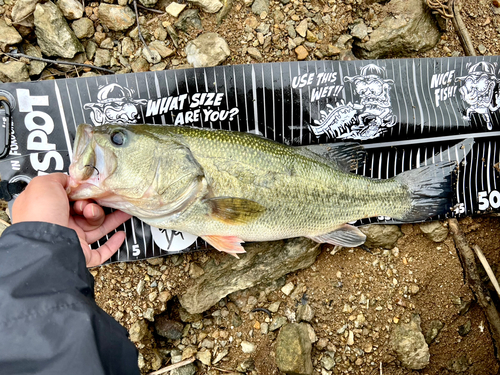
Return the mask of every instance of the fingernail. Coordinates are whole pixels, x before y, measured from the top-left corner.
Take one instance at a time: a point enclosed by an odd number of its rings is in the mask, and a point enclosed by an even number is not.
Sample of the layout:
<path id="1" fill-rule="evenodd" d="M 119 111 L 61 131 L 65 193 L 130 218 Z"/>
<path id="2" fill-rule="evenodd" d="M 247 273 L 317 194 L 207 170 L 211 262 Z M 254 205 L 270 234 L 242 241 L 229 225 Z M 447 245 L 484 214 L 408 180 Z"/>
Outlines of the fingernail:
<path id="1" fill-rule="evenodd" d="M 92 216 L 95 217 L 96 216 L 95 211 L 95 206 L 93 205 L 91 206 L 92 210 Z"/>

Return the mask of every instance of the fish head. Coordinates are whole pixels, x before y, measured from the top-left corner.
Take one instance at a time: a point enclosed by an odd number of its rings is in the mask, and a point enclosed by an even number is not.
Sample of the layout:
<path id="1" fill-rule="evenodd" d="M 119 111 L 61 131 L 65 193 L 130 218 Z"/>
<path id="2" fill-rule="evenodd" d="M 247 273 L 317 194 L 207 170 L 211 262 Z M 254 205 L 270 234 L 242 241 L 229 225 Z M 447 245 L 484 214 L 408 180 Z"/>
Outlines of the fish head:
<path id="1" fill-rule="evenodd" d="M 96 127 L 83 124 L 78 127 L 74 143 L 73 159 L 69 168 L 70 182 L 70 199 L 105 199 L 118 194 L 124 198 L 141 198 L 151 185 L 155 175 L 155 171 L 150 169 L 153 156 L 150 139 L 140 136 L 128 127 L 117 125 L 107 125 Z M 149 168 L 145 167 L 149 164 Z"/>
<path id="2" fill-rule="evenodd" d="M 173 137 L 169 137 L 167 132 L 162 136 L 157 134 L 146 125 L 105 125 L 97 127 L 83 124 L 78 127 L 74 145 L 73 159 L 69 169 L 70 181 L 68 193 L 71 200 L 92 199 L 101 205 L 119 209 L 141 218 L 156 217 L 177 212 L 191 202 L 200 190 L 204 187 L 200 167 L 192 157 L 189 149 L 179 144 Z"/>

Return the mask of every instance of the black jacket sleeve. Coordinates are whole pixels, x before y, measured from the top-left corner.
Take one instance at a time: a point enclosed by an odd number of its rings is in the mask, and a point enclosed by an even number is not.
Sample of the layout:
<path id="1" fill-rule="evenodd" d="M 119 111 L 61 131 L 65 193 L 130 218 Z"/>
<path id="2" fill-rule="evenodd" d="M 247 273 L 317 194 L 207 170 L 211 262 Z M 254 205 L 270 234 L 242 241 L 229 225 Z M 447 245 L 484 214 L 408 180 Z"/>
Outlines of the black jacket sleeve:
<path id="1" fill-rule="evenodd" d="M 128 338 L 127 331 L 95 304 L 93 289 L 93 278 L 86 268 L 84 256 L 77 235 L 73 230 L 48 223 L 30 222 L 16 224 L 6 229 L 0 239 L 0 374 L 83 374 L 95 375 L 106 374 L 139 374 L 136 348 Z"/>

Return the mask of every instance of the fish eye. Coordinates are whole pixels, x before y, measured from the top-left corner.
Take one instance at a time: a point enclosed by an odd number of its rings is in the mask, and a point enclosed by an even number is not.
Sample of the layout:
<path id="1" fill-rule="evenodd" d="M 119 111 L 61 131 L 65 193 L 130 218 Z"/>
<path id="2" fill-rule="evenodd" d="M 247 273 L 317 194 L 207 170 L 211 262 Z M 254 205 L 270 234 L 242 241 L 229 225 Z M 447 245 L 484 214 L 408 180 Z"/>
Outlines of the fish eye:
<path id="1" fill-rule="evenodd" d="M 112 132 L 110 136 L 110 139 L 113 144 L 117 146 L 122 146 L 125 142 L 126 137 L 125 136 L 124 132 L 120 130 L 116 130 Z"/>

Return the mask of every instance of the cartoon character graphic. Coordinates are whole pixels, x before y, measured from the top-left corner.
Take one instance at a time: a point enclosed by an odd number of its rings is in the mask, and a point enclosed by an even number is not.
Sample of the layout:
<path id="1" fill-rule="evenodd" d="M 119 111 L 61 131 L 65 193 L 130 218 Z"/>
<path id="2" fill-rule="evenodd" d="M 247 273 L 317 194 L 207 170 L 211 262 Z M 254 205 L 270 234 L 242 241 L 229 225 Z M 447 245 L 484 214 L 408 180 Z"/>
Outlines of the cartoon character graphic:
<path id="1" fill-rule="evenodd" d="M 139 116 L 139 111 L 136 105 L 146 105 L 147 99 L 133 99 L 134 90 L 124 87 L 114 83 L 104 86 L 99 87 L 96 103 L 86 103 L 83 108 L 91 110 L 90 116 L 93 123 L 96 126 L 102 125 L 106 123 L 123 124 L 137 123 Z"/>
<path id="2" fill-rule="evenodd" d="M 325 133 L 332 137 L 339 138 L 348 138 L 360 140 L 372 139 L 381 135 L 389 128 L 395 125 L 397 120 L 396 116 L 392 112 L 391 102 L 389 93 L 394 81 L 390 79 L 384 79 L 385 69 L 373 64 L 369 64 L 361 68 L 360 74 L 352 77 L 346 76 L 343 83 L 350 83 L 354 84 L 355 91 L 359 96 L 359 103 L 337 104 L 337 108 L 327 104 L 330 112 L 320 111 L 321 117 L 319 120 L 315 120 L 316 126 L 312 125 L 310 127 L 314 134 L 318 136 Z"/>
<path id="3" fill-rule="evenodd" d="M 500 107 L 499 98 L 500 100 L 500 92 L 495 93 L 495 99 L 496 107 L 493 103 L 493 97 L 495 86 L 500 80 L 496 78 L 495 71 L 496 63 L 482 61 L 472 65 L 469 63 L 467 64 L 468 72 L 468 76 L 458 77 L 454 80 L 463 82 L 463 86 L 459 89 L 462 99 L 469 105 L 463 118 L 470 122 L 474 113 L 481 115 L 485 122 L 488 130 L 492 130 L 493 126 L 492 124 L 491 113 L 497 111 Z"/>

